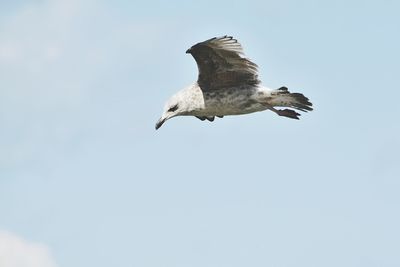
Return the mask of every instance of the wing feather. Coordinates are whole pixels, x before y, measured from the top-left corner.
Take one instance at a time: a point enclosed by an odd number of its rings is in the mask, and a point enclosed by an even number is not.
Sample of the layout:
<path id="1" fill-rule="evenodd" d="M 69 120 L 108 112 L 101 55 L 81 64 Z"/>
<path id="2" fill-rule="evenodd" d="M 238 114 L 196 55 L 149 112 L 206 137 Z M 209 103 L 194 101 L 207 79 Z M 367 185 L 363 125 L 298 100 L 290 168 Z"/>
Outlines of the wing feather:
<path id="1" fill-rule="evenodd" d="M 205 91 L 217 90 L 232 87 L 237 87 L 245 85 L 255 85 L 260 83 L 258 76 L 257 65 L 248 59 L 244 57 L 243 49 L 241 45 L 237 40 L 230 36 L 225 36 L 221 37 L 216 37 L 197 44 L 188 49 L 186 52 L 192 54 L 198 66 L 199 73 L 198 78 L 198 83 L 204 92 Z"/>

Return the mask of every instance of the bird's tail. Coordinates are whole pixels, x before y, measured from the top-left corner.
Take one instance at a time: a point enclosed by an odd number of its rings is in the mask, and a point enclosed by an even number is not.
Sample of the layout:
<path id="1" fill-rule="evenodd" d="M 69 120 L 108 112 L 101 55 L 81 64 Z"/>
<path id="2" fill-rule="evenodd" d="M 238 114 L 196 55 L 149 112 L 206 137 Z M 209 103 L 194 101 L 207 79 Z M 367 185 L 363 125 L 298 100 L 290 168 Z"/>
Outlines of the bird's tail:
<path id="1" fill-rule="evenodd" d="M 312 104 L 307 97 L 300 93 L 290 93 L 286 87 L 282 87 L 272 91 L 270 100 L 267 102 L 273 107 L 286 107 L 293 108 L 297 110 L 305 112 L 313 110 Z M 272 110 L 281 116 L 284 116 L 295 119 L 299 119 L 300 114 L 294 111 L 289 109 L 279 110 L 272 108 Z"/>

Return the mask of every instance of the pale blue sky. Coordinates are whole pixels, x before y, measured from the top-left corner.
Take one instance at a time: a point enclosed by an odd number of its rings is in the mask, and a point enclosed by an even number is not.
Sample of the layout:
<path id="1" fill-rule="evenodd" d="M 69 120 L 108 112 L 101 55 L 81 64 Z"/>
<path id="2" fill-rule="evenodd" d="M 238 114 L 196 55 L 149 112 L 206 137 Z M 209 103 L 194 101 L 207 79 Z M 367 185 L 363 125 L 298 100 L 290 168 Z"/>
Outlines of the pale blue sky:
<path id="1" fill-rule="evenodd" d="M 400 266 L 400 158 L 399 87 L 400 53 L 400 3 L 396 1 L 185 1 L 97 1 L 59 0 L 25 1 L 0 1 L 0 229 L 48 247 L 55 262 L 60 267 L 155 266 L 262 266 L 303 267 L 318 266 L 347 267 Z M 291 91 L 303 92 L 314 103 L 315 111 L 303 115 L 300 121 L 290 120 L 268 112 L 218 119 L 212 123 L 200 121 L 194 118 L 174 118 L 156 132 L 154 126 L 168 97 L 197 78 L 196 62 L 184 51 L 196 42 L 224 34 L 234 35 L 241 42 L 247 55 L 260 66 L 260 77 L 267 87 L 287 86 Z"/>

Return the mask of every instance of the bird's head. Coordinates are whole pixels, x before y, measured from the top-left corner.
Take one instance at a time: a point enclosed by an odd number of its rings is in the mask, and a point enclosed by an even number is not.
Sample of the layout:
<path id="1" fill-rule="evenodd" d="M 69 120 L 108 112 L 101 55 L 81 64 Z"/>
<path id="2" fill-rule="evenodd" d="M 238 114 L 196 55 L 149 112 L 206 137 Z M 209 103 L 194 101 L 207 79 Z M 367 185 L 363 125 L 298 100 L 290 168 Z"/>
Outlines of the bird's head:
<path id="1" fill-rule="evenodd" d="M 179 91 L 179 93 L 173 96 L 166 102 L 163 113 L 159 120 L 157 122 L 155 126 L 156 130 L 160 128 L 163 124 L 167 120 L 176 116 L 183 115 L 188 112 L 188 106 L 183 97 L 181 93 Z"/>

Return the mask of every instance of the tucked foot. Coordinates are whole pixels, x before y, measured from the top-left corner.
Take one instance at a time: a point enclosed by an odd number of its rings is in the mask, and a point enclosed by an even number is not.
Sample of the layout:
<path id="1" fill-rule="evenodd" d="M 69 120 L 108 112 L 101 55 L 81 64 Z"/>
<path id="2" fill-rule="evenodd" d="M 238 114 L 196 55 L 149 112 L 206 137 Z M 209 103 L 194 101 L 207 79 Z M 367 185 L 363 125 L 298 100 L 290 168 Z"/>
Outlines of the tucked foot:
<path id="1" fill-rule="evenodd" d="M 281 110 L 275 110 L 278 112 L 276 112 L 279 116 L 283 116 L 294 119 L 299 119 L 300 114 L 296 112 L 293 110 L 288 109 L 285 109 Z"/>
<path id="2" fill-rule="evenodd" d="M 210 117 L 204 116 L 196 116 L 197 118 L 203 121 L 207 119 L 207 120 L 211 122 L 214 121 L 215 117 L 214 116 Z"/>

